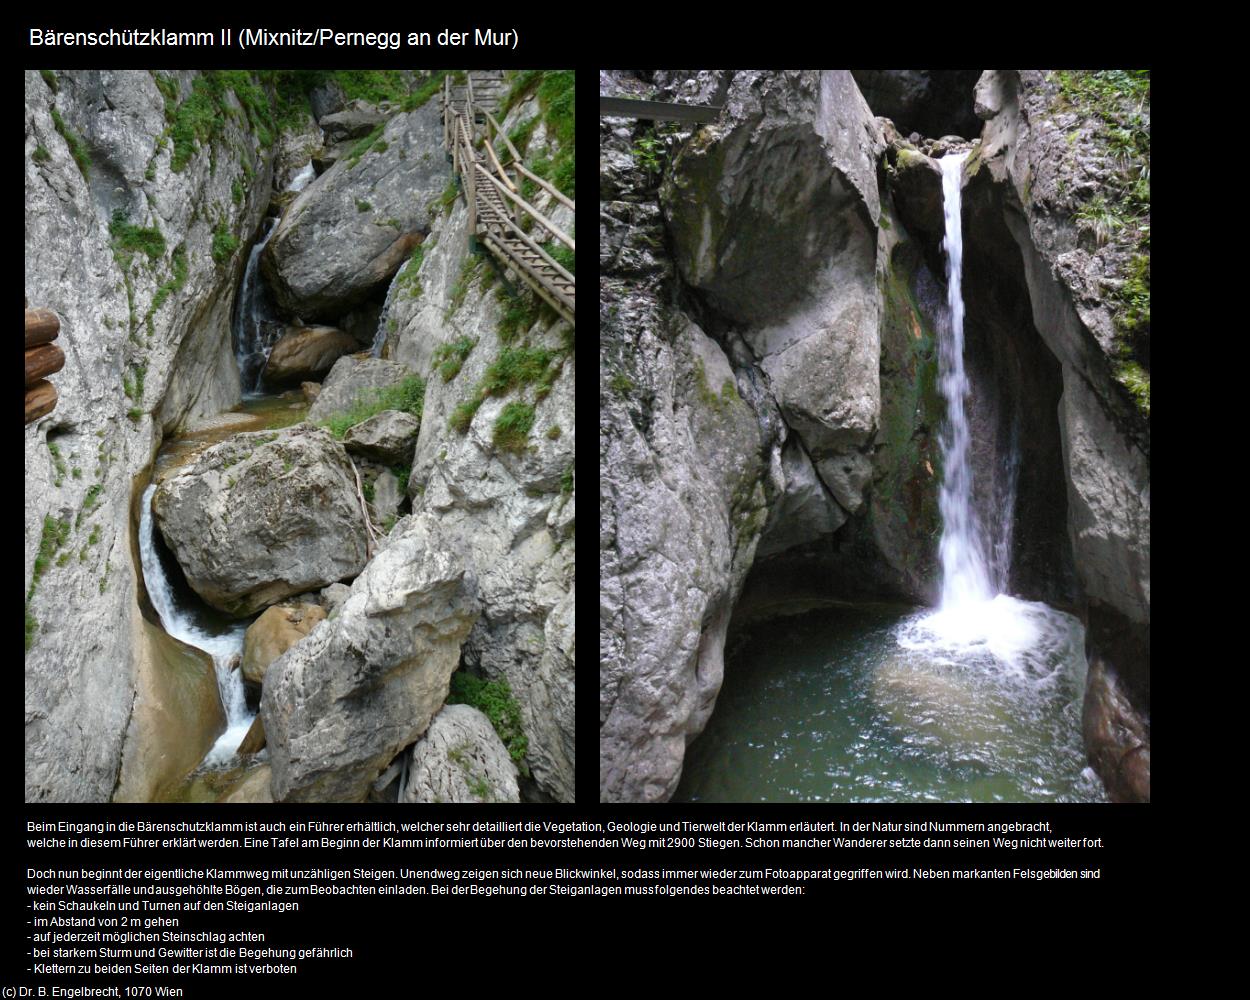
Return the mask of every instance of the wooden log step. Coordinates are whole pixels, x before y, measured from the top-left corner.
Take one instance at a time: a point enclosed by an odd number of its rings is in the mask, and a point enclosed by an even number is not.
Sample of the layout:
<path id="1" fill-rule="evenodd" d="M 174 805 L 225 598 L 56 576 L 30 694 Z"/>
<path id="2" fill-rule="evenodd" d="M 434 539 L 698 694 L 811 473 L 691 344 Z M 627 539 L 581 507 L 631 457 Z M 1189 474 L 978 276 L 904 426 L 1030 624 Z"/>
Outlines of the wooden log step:
<path id="1" fill-rule="evenodd" d="M 28 424 L 52 411 L 57 403 L 57 390 L 50 382 L 43 380 L 27 388 L 25 392 L 25 423 Z"/>
<path id="2" fill-rule="evenodd" d="M 24 346 L 29 347 L 50 342 L 58 337 L 60 324 L 59 318 L 53 310 L 43 309 L 25 309 Z"/>
<path id="3" fill-rule="evenodd" d="M 60 348 L 52 344 L 43 344 L 25 349 L 25 384 L 29 386 L 48 375 L 58 372 L 63 368 L 65 361 L 65 355 Z"/>

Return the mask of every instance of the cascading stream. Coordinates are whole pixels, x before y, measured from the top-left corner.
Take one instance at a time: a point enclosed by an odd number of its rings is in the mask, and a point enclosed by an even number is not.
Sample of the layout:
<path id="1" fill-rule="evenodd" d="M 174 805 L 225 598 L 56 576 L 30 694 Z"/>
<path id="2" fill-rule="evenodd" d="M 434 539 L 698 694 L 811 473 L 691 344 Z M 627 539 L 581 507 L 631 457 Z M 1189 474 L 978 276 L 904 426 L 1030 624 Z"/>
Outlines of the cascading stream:
<path id="1" fill-rule="evenodd" d="M 241 668 L 232 670 L 230 665 L 243 648 L 243 637 L 248 623 L 240 622 L 219 633 L 210 631 L 197 622 L 190 610 L 180 606 L 172 585 L 166 574 L 157 550 L 152 500 L 157 484 L 151 482 L 146 489 L 141 500 L 140 533 L 140 553 L 145 585 L 152 603 L 167 634 L 209 654 L 212 658 L 227 727 L 205 757 L 204 764 L 217 765 L 227 762 L 234 754 L 255 718 L 247 706 Z"/>

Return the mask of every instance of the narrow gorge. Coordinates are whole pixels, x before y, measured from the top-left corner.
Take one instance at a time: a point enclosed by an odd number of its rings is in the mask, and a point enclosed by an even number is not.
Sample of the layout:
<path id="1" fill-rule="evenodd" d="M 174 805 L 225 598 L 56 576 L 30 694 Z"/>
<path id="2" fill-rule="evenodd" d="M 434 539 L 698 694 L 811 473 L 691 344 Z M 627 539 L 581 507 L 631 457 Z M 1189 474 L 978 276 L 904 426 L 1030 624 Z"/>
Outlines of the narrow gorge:
<path id="1" fill-rule="evenodd" d="M 25 73 L 25 278 L 28 366 L 25 448 L 25 791 L 27 802 L 565 802 L 574 800 L 575 291 L 574 74 L 570 71 L 43 71 Z M 64 364 L 31 393 L 31 328 L 47 311 Z"/>
<path id="2" fill-rule="evenodd" d="M 606 802 L 1149 802 L 1149 75 L 1147 71 L 854 71 L 602 71 L 600 139 L 600 799 Z"/>

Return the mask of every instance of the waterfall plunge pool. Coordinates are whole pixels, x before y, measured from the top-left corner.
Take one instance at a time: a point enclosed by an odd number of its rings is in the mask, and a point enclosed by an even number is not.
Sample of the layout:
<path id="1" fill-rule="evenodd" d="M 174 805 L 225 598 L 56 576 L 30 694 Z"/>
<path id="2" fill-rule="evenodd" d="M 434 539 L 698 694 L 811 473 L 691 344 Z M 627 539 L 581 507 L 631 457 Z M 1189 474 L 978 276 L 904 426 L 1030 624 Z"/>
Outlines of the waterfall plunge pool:
<path id="1" fill-rule="evenodd" d="M 999 595 L 975 617 L 953 621 L 931 611 L 900 606 L 822 604 L 803 613 L 746 624 L 727 651 L 724 684 L 706 729 L 687 749 L 682 778 L 672 801 L 751 802 L 1078 802 L 1107 801 L 1100 782 L 1087 765 L 1081 734 L 1081 710 L 1085 678 L 1082 626 L 1076 618 L 1049 608 Z"/>

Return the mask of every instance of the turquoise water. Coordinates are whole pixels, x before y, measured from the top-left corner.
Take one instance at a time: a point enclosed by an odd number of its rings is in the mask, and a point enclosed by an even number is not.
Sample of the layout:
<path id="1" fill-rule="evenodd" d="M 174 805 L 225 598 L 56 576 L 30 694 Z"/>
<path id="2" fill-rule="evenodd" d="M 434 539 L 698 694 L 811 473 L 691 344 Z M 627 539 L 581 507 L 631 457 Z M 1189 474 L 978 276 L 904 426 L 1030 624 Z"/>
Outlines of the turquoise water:
<path id="1" fill-rule="evenodd" d="M 1106 801 L 1100 782 L 1087 767 L 1081 737 L 1080 716 L 1085 669 L 1080 622 L 1042 605 L 1015 602 L 1038 625 L 1029 656 L 975 642 L 954 648 L 929 639 L 930 612 L 898 607 L 828 607 L 755 625 L 727 652 L 724 684 L 708 727 L 688 749 L 682 779 L 672 801 L 937 802 Z"/>

